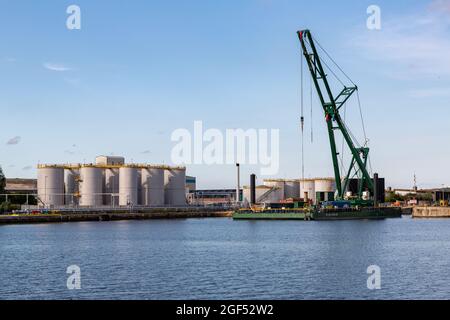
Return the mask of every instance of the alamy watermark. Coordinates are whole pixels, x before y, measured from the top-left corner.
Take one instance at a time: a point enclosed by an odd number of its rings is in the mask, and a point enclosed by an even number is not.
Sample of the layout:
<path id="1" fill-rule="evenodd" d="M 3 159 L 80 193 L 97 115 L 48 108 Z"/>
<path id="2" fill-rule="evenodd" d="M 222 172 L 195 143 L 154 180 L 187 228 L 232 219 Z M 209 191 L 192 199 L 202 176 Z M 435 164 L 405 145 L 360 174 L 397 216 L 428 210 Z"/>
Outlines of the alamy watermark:
<path id="1" fill-rule="evenodd" d="M 371 275 L 367 278 L 367 288 L 370 290 L 377 290 L 381 289 L 381 269 L 379 266 L 375 265 L 370 265 L 367 269 L 367 274 Z"/>
<path id="2" fill-rule="evenodd" d="M 71 275 L 67 278 L 66 286 L 67 285 L 68 290 L 77 290 L 81 289 L 81 270 L 79 266 L 75 265 L 71 265 L 67 267 L 66 273 Z"/>
<path id="3" fill-rule="evenodd" d="M 183 128 L 179 128 L 172 132 L 171 141 L 176 143 L 172 149 L 171 156 L 172 162 L 178 165 L 189 165 L 193 164 L 220 165 L 227 164 L 231 165 L 236 163 L 252 165 L 260 165 L 260 175 L 276 175 L 279 170 L 279 150 L 280 142 L 279 129 L 226 129 L 225 132 L 214 128 L 204 129 L 202 121 L 194 121 L 193 133 L 187 129 Z"/>
<path id="4" fill-rule="evenodd" d="M 66 12 L 66 13 L 70 15 L 67 17 L 66 24 L 67 29 L 72 30 L 80 30 L 81 28 L 81 10 L 79 6 L 77 5 L 71 5 L 67 7 Z"/>
<path id="5" fill-rule="evenodd" d="M 369 30 L 381 30 L 381 9 L 379 6 L 375 5 L 370 5 L 367 9 L 367 13 L 369 16 L 366 21 L 366 25 Z"/>

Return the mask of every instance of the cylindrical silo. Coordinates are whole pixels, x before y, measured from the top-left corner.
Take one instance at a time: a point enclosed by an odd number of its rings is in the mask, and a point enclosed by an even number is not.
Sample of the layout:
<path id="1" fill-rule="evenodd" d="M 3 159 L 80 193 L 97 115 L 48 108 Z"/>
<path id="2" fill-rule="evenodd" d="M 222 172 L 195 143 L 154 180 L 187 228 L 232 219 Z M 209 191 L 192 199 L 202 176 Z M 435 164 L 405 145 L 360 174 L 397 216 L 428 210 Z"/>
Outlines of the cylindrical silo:
<path id="1" fill-rule="evenodd" d="M 267 179 L 265 180 L 264 181 L 264 186 L 275 188 L 279 189 L 280 190 L 281 198 L 284 198 L 285 192 L 285 180 L 277 179 Z"/>
<path id="2" fill-rule="evenodd" d="M 65 197 L 65 205 L 68 206 L 74 206 L 78 204 L 79 182 L 80 174 L 79 169 L 75 168 L 66 168 L 64 171 L 64 175 Z"/>
<path id="3" fill-rule="evenodd" d="M 93 166 L 86 166 L 88 165 L 80 167 L 80 196 L 80 206 L 99 206 L 103 205 L 103 199 L 102 195 L 103 191 L 103 169 Z"/>
<path id="4" fill-rule="evenodd" d="M 142 200 L 142 204 L 146 206 L 159 206 L 164 205 L 164 169 L 160 167 L 149 167 L 151 166 L 142 168 L 141 175 L 141 184 Z"/>
<path id="5" fill-rule="evenodd" d="M 322 201 L 330 201 L 334 200 L 334 194 L 336 189 L 335 184 L 335 180 L 332 178 L 316 178 L 315 181 L 315 185 L 316 203 L 318 203 Z"/>
<path id="6" fill-rule="evenodd" d="M 104 204 L 108 206 L 118 206 L 119 204 L 118 198 L 119 190 L 119 168 L 106 168 L 104 172 L 105 181 L 104 198 Z"/>
<path id="7" fill-rule="evenodd" d="M 122 206 L 138 205 L 138 176 L 137 167 L 125 166 L 119 169 L 119 205 Z"/>
<path id="8" fill-rule="evenodd" d="M 299 195 L 302 200 L 303 198 L 305 202 L 312 201 L 314 204 L 315 200 L 315 183 L 314 179 L 302 179 L 301 178 L 299 188 L 300 186 L 300 191 Z"/>
<path id="9" fill-rule="evenodd" d="M 164 170 L 164 190 L 165 204 L 170 205 L 177 206 L 186 205 L 186 191 L 185 187 L 186 181 L 186 168 L 168 168 Z"/>
<path id="10" fill-rule="evenodd" d="M 256 199 L 257 203 L 278 203 L 282 200 L 283 200 L 284 195 L 283 193 L 283 189 L 279 187 L 257 187 L 256 190 L 256 195 L 257 193 Z"/>
<path id="11" fill-rule="evenodd" d="M 293 198 L 294 199 L 299 198 L 300 188 L 299 180 L 285 180 L 284 189 L 284 198 L 287 199 Z"/>
<path id="12" fill-rule="evenodd" d="M 64 168 L 56 166 L 38 166 L 38 180 L 37 184 L 38 188 L 38 196 L 40 200 L 40 205 L 47 207 L 61 206 L 64 205 Z"/>
<path id="13" fill-rule="evenodd" d="M 138 167 L 140 168 L 137 168 L 137 204 L 139 205 L 143 205 L 142 190 L 141 179 L 142 181 L 142 167 Z"/>
<path id="14" fill-rule="evenodd" d="M 255 186 L 255 193 L 256 203 L 279 203 L 283 198 L 283 196 L 281 188 L 272 186 L 268 186 L 262 185 L 264 186 Z M 243 189 L 244 202 L 251 203 L 251 188 L 245 185 Z"/>

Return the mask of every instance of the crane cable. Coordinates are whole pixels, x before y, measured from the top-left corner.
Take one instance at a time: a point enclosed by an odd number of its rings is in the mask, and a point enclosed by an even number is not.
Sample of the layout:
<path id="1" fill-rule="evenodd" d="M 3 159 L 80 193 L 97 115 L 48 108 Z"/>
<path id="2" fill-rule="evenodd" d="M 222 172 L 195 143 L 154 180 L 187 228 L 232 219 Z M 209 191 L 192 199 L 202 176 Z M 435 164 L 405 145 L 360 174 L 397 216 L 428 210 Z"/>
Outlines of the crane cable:
<path id="1" fill-rule="evenodd" d="M 303 65 L 303 59 L 301 59 L 301 154 L 302 152 L 301 161 L 301 168 L 302 180 L 304 180 L 304 170 L 305 172 L 304 165 L 304 86 Z"/>
<path id="2" fill-rule="evenodd" d="M 341 83 L 341 85 L 345 87 L 345 85 L 344 83 L 337 75 L 329 66 L 323 59 L 320 59 L 321 63 L 323 63 L 328 71 L 335 77 L 337 81 Z M 314 39 L 312 40 L 317 43 L 322 50 L 324 50 L 323 49 L 318 42 Z M 305 40 L 306 44 L 307 42 L 309 46 L 312 47 L 308 40 Z"/>
<path id="3" fill-rule="evenodd" d="M 303 135 L 304 127 L 304 88 L 303 65 L 303 59 L 301 59 L 301 130 Z"/>
<path id="4" fill-rule="evenodd" d="M 321 61 L 325 66 L 328 71 L 334 76 L 343 87 L 345 87 L 345 84 L 344 83 L 337 75 L 322 58 Z"/>
<path id="5" fill-rule="evenodd" d="M 368 140 L 367 139 L 363 116 L 362 115 L 361 103 L 360 102 L 358 89 L 356 85 L 352 80 L 335 61 L 321 45 L 317 40 L 318 39 L 314 38 L 312 39 L 331 61 L 341 72 L 356 88 L 357 96 L 358 94 L 358 103 L 363 129 L 365 142 L 364 144 L 366 145 Z M 346 87 L 344 83 L 338 76 L 331 68 L 324 59 L 321 59 L 321 61 L 325 66 L 328 71 L 332 74 L 343 87 Z M 352 138 L 354 141 L 354 143 L 360 147 L 360 145 L 358 141 L 346 124 L 344 121 L 344 125 Z"/>
<path id="6" fill-rule="evenodd" d="M 317 45 L 325 54 L 330 60 L 339 70 L 352 84 L 356 89 L 359 110 L 362 126 L 364 137 L 364 146 L 368 145 L 369 141 L 367 137 L 365 125 L 358 88 L 351 78 L 349 77 L 339 65 L 324 48 L 315 37 L 312 37 L 313 40 Z M 338 81 L 342 86 L 346 87 L 344 83 L 323 59 L 320 59 L 325 66 Z M 344 125 L 357 146 L 361 147 L 358 141 L 351 131 L 345 123 L 344 120 Z M 369 167 L 371 172 L 373 172 L 370 155 L 368 161 Z M 311 119 L 312 117 L 312 92 L 311 93 Z M 342 153 L 341 162 L 343 165 L 343 155 Z M 311 129 L 311 142 L 312 140 L 312 127 Z M 344 108 L 344 119 L 345 117 L 345 110 Z M 356 171 L 355 174 L 357 174 L 359 170 Z M 312 86 L 310 90 L 312 91 Z"/>
<path id="7" fill-rule="evenodd" d="M 311 145 L 313 142 L 313 81 L 312 76 L 309 77 L 310 81 L 310 117 L 311 135 L 310 133 Z M 305 37 L 305 42 L 309 45 L 310 45 L 308 40 Z"/>
<path id="8" fill-rule="evenodd" d="M 310 135 L 311 143 L 313 143 L 313 121 L 313 81 L 312 76 L 309 77 L 310 81 L 310 121 L 311 131 Z M 305 42 L 306 43 L 310 46 L 311 46 L 307 38 L 304 38 Z"/>
<path id="9" fill-rule="evenodd" d="M 360 99 L 359 92 L 360 91 L 356 90 L 358 103 L 359 111 L 362 124 L 362 127 L 365 141 L 364 145 L 367 145 L 368 141 L 366 133 L 365 124 L 363 115 L 361 105 Z"/>
<path id="10" fill-rule="evenodd" d="M 341 72 L 355 87 L 357 87 L 355 83 L 352 80 L 343 70 L 335 61 L 328 53 L 320 44 L 314 36 L 313 39 L 314 41 L 326 55 L 333 63 Z"/>
<path id="11" fill-rule="evenodd" d="M 315 37 L 313 37 L 313 40 L 331 61 L 348 80 L 356 87 L 356 91 L 360 116 L 361 120 L 364 137 L 364 146 L 367 146 L 368 142 L 365 125 L 361 104 L 359 93 L 359 91 L 356 85 L 353 81 L 343 70 L 339 65 L 323 47 Z M 345 87 L 345 86 L 339 77 L 333 71 L 326 62 L 323 59 L 321 60 L 327 68 L 336 78 L 341 84 Z M 347 126 L 346 126 L 351 135 L 357 144 L 359 145 L 358 141 L 355 138 L 355 137 L 348 128 Z"/>
<path id="12" fill-rule="evenodd" d="M 368 147 L 369 140 L 367 137 L 366 131 L 364 118 L 363 116 L 360 98 L 359 94 L 359 90 L 357 89 L 356 91 L 357 95 L 359 111 L 362 124 L 363 131 L 364 135 L 365 143 L 364 141 L 364 146 Z M 371 160 L 370 154 L 368 157 L 368 162 L 371 176 L 373 174 L 373 170 Z"/>
<path id="13" fill-rule="evenodd" d="M 312 77 L 310 77 L 310 114 L 311 138 L 311 145 L 313 142 L 313 88 Z"/>
<path id="14" fill-rule="evenodd" d="M 344 149 L 345 144 L 345 140 L 343 136 L 342 137 L 341 155 L 340 159 L 341 157 L 341 172 L 344 172 L 345 168 L 344 161 L 344 155 L 345 147 Z M 346 119 L 347 103 L 345 103 L 343 107 L 344 111 L 344 117 L 343 121 L 345 124 Z"/>

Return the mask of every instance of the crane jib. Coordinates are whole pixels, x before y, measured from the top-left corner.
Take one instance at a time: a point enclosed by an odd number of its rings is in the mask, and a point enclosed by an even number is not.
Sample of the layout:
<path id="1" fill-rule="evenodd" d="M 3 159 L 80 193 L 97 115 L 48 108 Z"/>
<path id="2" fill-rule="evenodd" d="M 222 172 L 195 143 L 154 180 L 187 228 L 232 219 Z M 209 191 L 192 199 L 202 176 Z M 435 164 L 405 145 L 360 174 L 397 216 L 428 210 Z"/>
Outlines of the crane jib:
<path id="1" fill-rule="evenodd" d="M 358 192 L 358 197 L 362 199 L 363 185 L 373 196 L 374 190 L 374 183 L 367 170 L 367 161 L 369 150 L 366 146 L 357 148 L 353 137 L 339 114 L 339 110 L 358 89 L 354 83 L 334 61 L 322 47 L 317 43 L 327 56 L 350 81 L 353 86 L 346 86 L 320 57 L 316 48 L 315 42 L 309 30 L 303 30 L 297 32 L 302 48 L 302 52 L 309 69 L 313 83 L 324 111 L 327 125 L 336 183 L 337 195 L 338 199 L 343 199 L 353 171 L 358 176 L 361 182 L 361 187 Z M 336 146 L 335 130 L 341 133 L 345 142 L 351 153 L 352 157 L 349 168 L 342 180 L 340 172 L 338 154 Z M 343 88 L 338 95 L 334 96 L 323 66 L 324 64 L 343 86 Z"/>

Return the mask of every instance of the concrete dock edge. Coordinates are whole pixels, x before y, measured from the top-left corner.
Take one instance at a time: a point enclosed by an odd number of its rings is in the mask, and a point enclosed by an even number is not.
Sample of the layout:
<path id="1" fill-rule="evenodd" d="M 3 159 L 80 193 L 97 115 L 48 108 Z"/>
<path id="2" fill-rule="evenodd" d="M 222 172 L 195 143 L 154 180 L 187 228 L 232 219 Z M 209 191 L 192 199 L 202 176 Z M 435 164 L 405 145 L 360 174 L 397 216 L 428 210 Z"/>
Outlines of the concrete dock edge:
<path id="1" fill-rule="evenodd" d="M 450 218 L 450 207 L 415 207 L 413 208 L 413 212 L 412 214 L 413 218 Z"/>
<path id="2" fill-rule="evenodd" d="M 76 222 L 89 221 L 108 221 L 131 220 L 169 219 L 207 218 L 232 217 L 232 211 L 206 211 L 172 211 L 150 212 L 138 212 L 134 213 L 124 212 L 120 213 L 116 212 L 112 213 L 105 212 L 97 213 L 61 213 L 16 215 L 0 215 L 0 224 L 23 224 L 46 223 Z"/>

